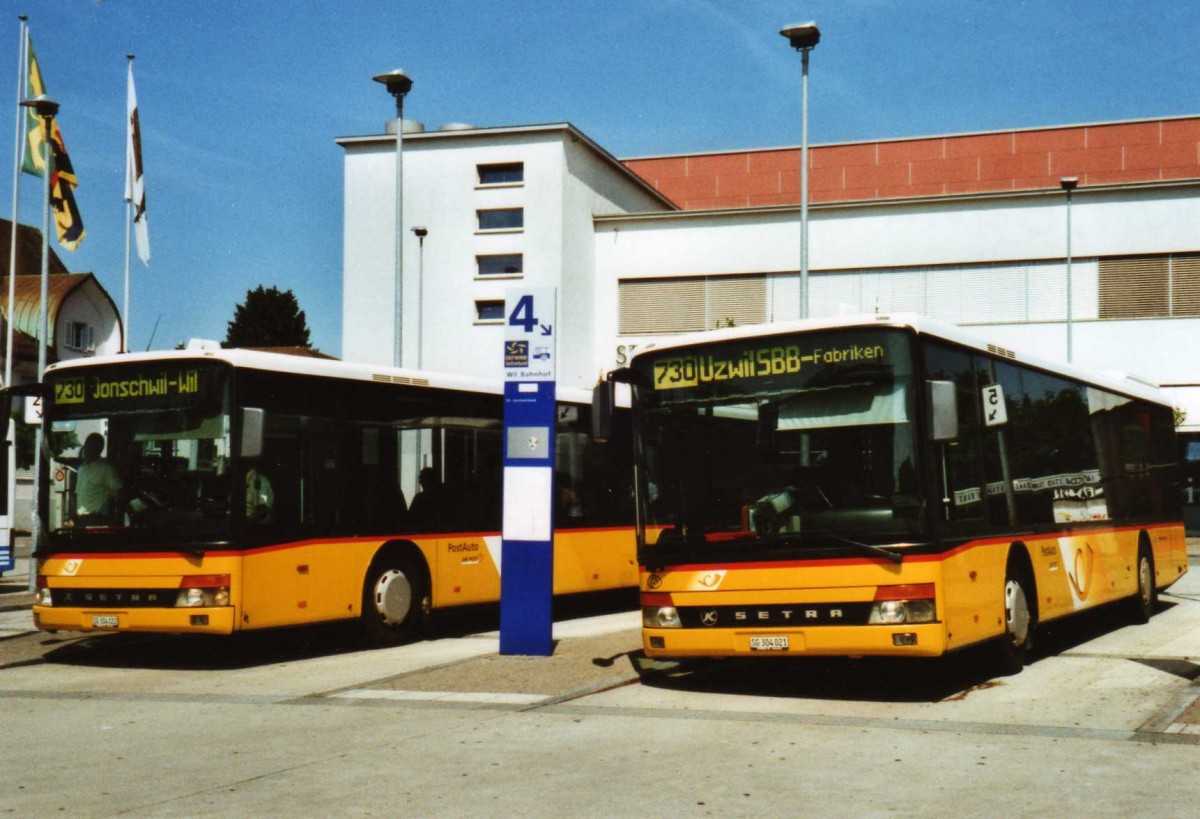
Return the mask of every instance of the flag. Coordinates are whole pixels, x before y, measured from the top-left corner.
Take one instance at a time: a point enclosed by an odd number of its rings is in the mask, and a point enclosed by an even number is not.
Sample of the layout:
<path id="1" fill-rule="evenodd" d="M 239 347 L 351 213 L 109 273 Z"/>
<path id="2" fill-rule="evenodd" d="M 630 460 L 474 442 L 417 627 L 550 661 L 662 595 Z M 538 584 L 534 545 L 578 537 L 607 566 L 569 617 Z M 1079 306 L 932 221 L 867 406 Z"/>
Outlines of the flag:
<path id="1" fill-rule="evenodd" d="M 133 212 L 133 220 L 138 256 L 144 264 L 148 265 L 150 261 L 150 251 L 146 213 L 146 197 L 143 173 L 139 116 L 132 67 L 132 59 L 130 59 L 128 71 L 127 114 L 127 157 L 125 201 L 132 204 Z"/>
<path id="2" fill-rule="evenodd" d="M 43 176 L 44 158 L 44 131 L 43 122 L 33 109 L 25 108 L 25 148 L 22 167 L 24 172 L 40 177 Z M 33 50 L 31 36 L 26 35 L 26 66 L 23 99 L 29 99 L 46 93 L 38 62 Z"/>
<path id="3" fill-rule="evenodd" d="M 57 120 L 53 119 L 50 137 L 52 153 L 52 164 L 50 182 L 50 204 L 53 208 L 58 242 L 65 248 L 73 252 L 86 235 L 74 194 L 77 181 Z M 41 177 L 45 174 L 45 122 L 33 109 L 26 108 L 26 148 L 22 171 Z M 26 76 L 24 94 L 26 100 L 46 94 L 45 86 L 33 48 L 31 37 L 27 37 Z"/>

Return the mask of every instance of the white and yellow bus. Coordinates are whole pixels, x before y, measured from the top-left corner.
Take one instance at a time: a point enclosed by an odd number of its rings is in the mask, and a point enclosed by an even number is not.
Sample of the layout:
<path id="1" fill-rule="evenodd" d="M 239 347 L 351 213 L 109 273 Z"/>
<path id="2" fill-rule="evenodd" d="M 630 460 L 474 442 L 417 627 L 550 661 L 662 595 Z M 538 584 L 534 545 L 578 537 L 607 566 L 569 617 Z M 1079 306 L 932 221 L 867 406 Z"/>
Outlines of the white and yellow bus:
<path id="1" fill-rule="evenodd" d="M 615 381 L 632 385 L 636 447 L 640 577 L 646 654 L 652 657 L 751 655 L 935 656 L 992 640 L 1006 669 L 1020 668 L 1039 624 L 1121 600 L 1137 620 L 1153 613 L 1157 594 L 1187 572 L 1172 408 L 1158 389 L 1133 379 L 1108 377 L 1014 353 L 951 327 L 913 316 L 871 316 L 715 331 L 666 341 L 642 350 L 595 395 L 600 419 Z"/>
<path id="2" fill-rule="evenodd" d="M 43 630 L 105 630 L 216 634 L 360 618 L 369 636 L 386 643 L 411 638 L 431 610 L 500 599 L 503 386 L 498 382 L 244 350 L 220 350 L 128 355 L 64 362 L 48 369 L 42 389 L 47 450 L 40 503 L 45 538 L 37 554 L 35 622 Z M 595 447 L 589 436 L 589 395 L 560 389 L 556 439 L 559 504 L 555 511 L 554 592 L 562 595 L 637 585 L 629 447 Z"/>

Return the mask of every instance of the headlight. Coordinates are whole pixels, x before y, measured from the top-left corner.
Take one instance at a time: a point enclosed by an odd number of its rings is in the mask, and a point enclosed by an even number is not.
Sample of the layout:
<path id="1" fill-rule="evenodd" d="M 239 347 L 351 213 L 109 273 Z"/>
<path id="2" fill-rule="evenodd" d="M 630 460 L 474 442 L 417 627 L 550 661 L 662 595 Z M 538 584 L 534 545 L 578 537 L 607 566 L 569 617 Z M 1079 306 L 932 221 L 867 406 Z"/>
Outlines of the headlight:
<path id="1" fill-rule="evenodd" d="M 230 575 L 190 575 L 182 578 L 176 602 L 176 607 L 199 607 L 228 606 L 230 601 Z"/>
<path id="2" fill-rule="evenodd" d="M 935 622 L 935 606 L 933 600 L 916 600 L 914 601 L 888 601 L 877 603 L 872 607 L 869 618 L 869 624 L 895 624 Z"/>
<path id="3" fill-rule="evenodd" d="M 674 606 L 670 593 L 642 593 L 641 598 L 644 628 L 682 628 L 677 609 Z"/>
<path id="4" fill-rule="evenodd" d="M 198 588 L 180 589 L 176 604 L 177 607 L 201 607 L 205 605 L 205 594 L 203 589 Z"/>
<path id="5" fill-rule="evenodd" d="M 45 576 L 39 575 L 36 580 L 35 605 L 46 606 L 48 607 L 53 605 L 52 594 L 51 589 L 48 587 Z"/>
<path id="6" fill-rule="evenodd" d="M 643 623 L 646 628 L 681 628 L 681 623 L 676 608 L 672 606 L 643 607 Z"/>
<path id="7" fill-rule="evenodd" d="M 936 609 L 933 583 L 926 584 L 910 584 L 878 587 L 868 620 L 869 624 L 897 624 L 934 622 L 936 618 Z"/>

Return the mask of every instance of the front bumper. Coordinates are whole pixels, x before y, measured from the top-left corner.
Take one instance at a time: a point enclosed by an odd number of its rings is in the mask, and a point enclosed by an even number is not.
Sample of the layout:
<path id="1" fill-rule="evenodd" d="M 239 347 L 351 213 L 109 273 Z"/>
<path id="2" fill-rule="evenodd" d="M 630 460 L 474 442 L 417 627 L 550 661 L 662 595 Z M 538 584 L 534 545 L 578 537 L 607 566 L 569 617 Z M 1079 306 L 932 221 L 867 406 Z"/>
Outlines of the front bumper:
<path id="1" fill-rule="evenodd" d="M 809 628 L 777 628 L 679 629 L 643 628 L 643 646 L 646 656 L 654 658 L 718 657 L 747 656 L 881 656 L 934 657 L 944 654 L 947 649 L 945 626 L 941 623 L 857 626 L 821 626 Z M 787 649 L 757 650 L 751 648 L 751 637 L 782 637 L 787 637 Z"/>
<path id="2" fill-rule="evenodd" d="M 121 631 L 177 633 L 231 634 L 234 630 L 235 614 L 233 607 L 142 608 L 62 607 L 35 605 L 32 610 L 34 623 L 37 628 L 48 631 L 83 631 L 88 632 Z"/>

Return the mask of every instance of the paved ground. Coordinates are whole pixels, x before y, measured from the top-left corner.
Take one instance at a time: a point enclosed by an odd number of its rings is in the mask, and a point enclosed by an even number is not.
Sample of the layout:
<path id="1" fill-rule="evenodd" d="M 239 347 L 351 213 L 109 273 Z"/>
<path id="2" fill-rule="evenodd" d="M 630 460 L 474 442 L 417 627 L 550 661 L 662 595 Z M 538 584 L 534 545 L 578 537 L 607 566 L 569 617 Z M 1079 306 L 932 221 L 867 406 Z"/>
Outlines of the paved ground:
<path id="1" fill-rule="evenodd" d="M 494 611 L 441 619 L 427 641 L 391 649 L 365 651 L 342 630 L 303 630 L 224 639 L 29 634 L 28 610 L 1 596 L 0 651 L 0 814 L 109 816 L 411 815 L 650 816 L 874 815 L 971 816 L 1055 814 L 1192 816 L 1200 802 L 1200 561 L 1193 560 L 1192 572 L 1170 591 L 1150 624 L 1130 628 L 1104 612 L 1047 631 L 1041 656 L 1016 677 L 990 678 L 968 654 L 933 662 L 835 661 L 730 661 L 681 667 L 649 663 L 639 654 L 638 615 L 620 598 L 560 609 L 552 658 L 500 657 Z"/>

